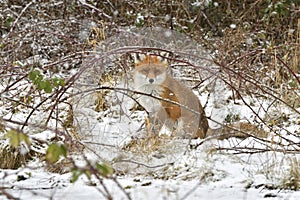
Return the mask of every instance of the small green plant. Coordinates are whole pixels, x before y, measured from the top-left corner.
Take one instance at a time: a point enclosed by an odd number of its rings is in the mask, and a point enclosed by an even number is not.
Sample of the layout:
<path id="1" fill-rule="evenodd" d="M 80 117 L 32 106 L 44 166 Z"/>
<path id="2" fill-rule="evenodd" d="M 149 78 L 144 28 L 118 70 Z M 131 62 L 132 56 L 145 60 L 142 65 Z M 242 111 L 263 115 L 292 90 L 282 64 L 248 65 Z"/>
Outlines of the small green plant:
<path id="1" fill-rule="evenodd" d="M 29 78 L 33 83 L 33 84 L 37 86 L 38 90 L 44 90 L 45 93 L 52 93 L 52 90 L 56 88 L 59 88 L 59 86 L 64 86 L 65 84 L 65 83 L 64 79 L 55 77 L 51 79 L 46 79 L 41 73 L 39 70 L 33 70 L 29 72 Z"/>
<path id="2" fill-rule="evenodd" d="M 25 153 L 19 150 L 20 146 L 22 145 L 26 145 L 28 150 L 29 149 L 30 149 L 31 144 L 31 140 L 30 139 L 27 135 L 16 130 L 8 130 L 4 136 L 4 138 L 10 139 L 9 140 L 9 144 L 11 145 L 1 145 L 0 148 L 0 168 L 11 169 L 16 169 L 20 167 L 28 161 L 32 159 L 32 152 L 29 150 L 29 152 Z"/>
<path id="3" fill-rule="evenodd" d="M 26 134 L 19 132 L 15 130 L 9 130 L 11 131 L 7 131 L 7 133 L 5 135 L 6 138 L 9 138 L 10 142 L 10 145 L 14 147 L 15 148 L 16 148 L 23 142 L 29 147 L 31 144 L 31 142 L 29 138 Z"/>
<path id="4" fill-rule="evenodd" d="M 76 168 L 72 170 L 72 175 L 71 182 L 73 183 L 77 181 L 80 176 L 84 174 L 90 181 L 91 178 L 92 173 L 101 177 L 106 177 L 111 176 L 114 172 L 113 168 L 109 164 L 104 162 L 104 163 L 101 164 L 97 162 L 96 163 L 90 166 L 85 167 L 81 168 Z M 91 164 L 90 162 L 89 164 Z"/>
<path id="5" fill-rule="evenodd" d="M 289 11 L 289 7 L 290 7 L 292 2 L 288 0 L 282 0 L 273 2 L 272 0 L 268 0 L 265 2 L 269 4 L 268 5 L 266 9 L 265 7 L 264 14 L 264 20 L 269 18 L 269 17 L 273 16 L 278 18 L 283 17 L 287 15 Z"/>
<path id="6" fill-rule="evenodd" d="M 11 17 L 6 17 L 8 18 L 4 19 L 4 25 L 7 29 L 8 31 L 11 27 L 11 25 L 14 19 Z"/>
<path id="7" fill-rule="evenodd" d="M 63 144 L 53 143 L 48 146 L 45 157 L 47 162 L 51 164 L 52 164 L 58 161 L 61 157 L 61 156 L 66 157 L 68 152 L 66 146 Z"/>
<path id="8" fill-rule="evenodd" d="M 141 13 L 138 13 L 136 18 L 135 25 L 138 27 L 142 27 L 143 26 L 145 22 L 144 17 Z"/>

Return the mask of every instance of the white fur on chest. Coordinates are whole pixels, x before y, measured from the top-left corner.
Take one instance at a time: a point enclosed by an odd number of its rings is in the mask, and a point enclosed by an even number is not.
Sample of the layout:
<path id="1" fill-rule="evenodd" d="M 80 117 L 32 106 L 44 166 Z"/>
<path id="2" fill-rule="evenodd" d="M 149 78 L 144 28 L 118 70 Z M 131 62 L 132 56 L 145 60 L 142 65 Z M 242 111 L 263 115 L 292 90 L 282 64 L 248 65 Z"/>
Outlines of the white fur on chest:
<path id="1" fill-rule="evenodd" d="M 162 90 L 160 86 L 153 84 L 147 84 L 145 85 L 141 85 L 140 87 L 136 87 L 136 90 L 146 94 L 139 94 L 136 100 L 144 107 L 146 111 L 150 113 L 154 113 L 158 111 L 160 109 L 161 105 L 160 101 L 154 97 L 160 97 L 161 92 Z"/>
<path id="2" fill-rule="evenodd" d="M 145 84 L 147 85 L 143 85 L 135 89 L 140 92 L 145 93 L 145 95 L 142 94 L 138 95 L 137 101 L 145 108 L 147 112 L 151 113 L 155 113 L 156 112 L 161 108 L 161 104 L 159 100 L 154 97 L 160 97 L 161 91 L 162 93 L 162 89 L 160 86 L 153 84 Z"/>
<path id="3" fill-rule="evenodd" d="M 136 99 L 147 112 L 151 113 L 155 113 L 161 108 L 161 104 L 159 100 L 153 97 L 159 97 L 162 92 L 162 90 L 160 85 L 163 81 L 165 78 L 165 74 L 163 75 L 157 75 L 156 77 L 152 77 L 154 83 L 150 83 L 149 79 L 152 79 L 147 75 L 136 71 L 134 74 L 134 89 L 140 92 L 145 93 L 145 95 L 141 94 L 138 95 L 137 99 Z"/>

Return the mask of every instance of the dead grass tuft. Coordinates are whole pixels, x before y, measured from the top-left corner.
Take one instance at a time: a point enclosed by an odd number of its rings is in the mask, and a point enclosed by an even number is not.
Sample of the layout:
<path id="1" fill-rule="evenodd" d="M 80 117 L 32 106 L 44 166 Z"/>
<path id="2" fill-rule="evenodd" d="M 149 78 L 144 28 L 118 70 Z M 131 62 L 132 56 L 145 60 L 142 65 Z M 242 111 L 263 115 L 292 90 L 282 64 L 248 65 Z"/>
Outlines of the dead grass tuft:
<path id="1" fill-rule="evenodd" d="M 122 148 L 124 149 L 122 150 L 129 151 L 132 153 L 150 154 L 163 148 L 165 148 L 165 144 L 169 142 L 171 140 L 170 136 L 163 136 L 165 135 L 160 136 L 157 134 L 153 134 L 146 137 L 137 139 L 130 140 L 132 141 Z"/>
<path id="2" fill-rule="evenodd" d="M 30 154 L 30 153 L 25 154 L 21 154 L 18 149 L 8 146 L 2 146 L 0 149 L 0 168 L 5 169 L 17 169 L 23 165 L 24 165 L 29 161 L 33 158 L 32 157 Z"/>

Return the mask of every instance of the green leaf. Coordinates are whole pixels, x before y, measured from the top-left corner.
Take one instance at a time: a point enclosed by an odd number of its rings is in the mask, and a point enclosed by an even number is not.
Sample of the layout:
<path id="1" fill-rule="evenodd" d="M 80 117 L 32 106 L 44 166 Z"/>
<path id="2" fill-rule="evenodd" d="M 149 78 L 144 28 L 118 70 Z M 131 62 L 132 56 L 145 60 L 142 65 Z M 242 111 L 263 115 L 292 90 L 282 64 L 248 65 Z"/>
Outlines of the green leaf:
<path id="1" fill-rule="evenodd" d="M 53 143 L 49 145 L 46 152 L 46 157 L 45 155 L 46 160 L 50 163 L 54 163 L 58 161 L 61 156 L 62 156 L 66 157 L 67 155 L 67 148 L 64 146 L 66 145 Z"/>
<path id="2" fill-rule="evenodd" d="M 16 148 L 20 145 L 21 142 L 25 142 L 26 144 L 26 145 L 30 146 L 31 144 L 31 142 L 29 138 L 26 134 L 18 132 L 19 131 L 14 130 L 10 130 L 9 132 L 8 130 L 5 136 L 7 138 L 9 138 L 10 142 L 11 145 Z"/>
<path id="3" fill-rule="evenodd" d="M 39 90 L 43 90 L 46 86 L 46 82 L 44 81 L 38 81 L 37 84 L 37 86 Z"/>
<path id="4" fill-rule="evenodd" d="M 114 171 L 112 167 L 107 163 L 103 163 L 103 164 L 96 163 L 95 168 L 96 166 L 96 168 L 102 176 L 107 176 L 112 175 Z"/>
<path id="5" fill-rule="evenodd" d="M 84 173 L 88 179 L 89 180 L 91 180 L 92 174 L 91 170 L 84 170 Z"/>
<path id="6" fill-rule="evenodd" d="M 65 84 L 65 83 L 64 79 L 57 78 L 57 77 L 50 79 L 45 79 L 45 78 L 42 73 L 38 70 L 33 70 L 27 75 L 29 75 L 29 79 L 33 82 L 34 85 L 36 85 L 38 90 L 44 90 L 45 93 L 52 93 L 52 92 L 54 88 L 58 88 L 60 86 L 64 86 Z"/>
<path id="7" fill-rule="evenodd" d="M 7 29 L 10 29 L 11 23 L 13 20 L 13 18 L 12 17 L 8 17 L 5 22 L 6 23 L 4 23 Z"/>
<path id="8" fill-rule="evenodd" d="M 72 183 L 76 182 L 81 175 L 82 175 L 82 171 L 78 169 L 73 169 L 72 172 L 72 177 L 70 181 Z"/>
<path id="9" fill-rule="evenodd" d="M 10 145 L 11 145 L 16 148 L 17 147 L 18 147 L 20 142 L 19 139 L 17 131 L 13 130 L 10 130 L 9 132 L 8 130 L 5 136 L 7 139 L 8 137 L 10 141 Z"/>
<path id="10" fill-rule="evenodd" d="M 29 73 L 29 78 L 31 81 L 35 81 L 40 74 L 40 71 L 38 70 L 34 70 L 30 72 Z"/>
<path id="11" fill-rule="evenodd" d="M 64 79 L 55 77 L 55 78 L 52 79 L 52 80 L 54 87 L 58 88 L 60 86 L 64 86 L 65 84 L 65 83 Z"/>
<path id="12" fill-rule="evenodd" d="M 58 88 L 59 87 L 59 83 L 60 79 L 55 77 L 55 78 L 52 79 L 52 80 L 54 87 Z"/>
<path id="13" fill-rule="evenodd" d="M 46 93 L 51 93 L 52 91 L 52 86 L 50 81 L 48 80 L 43 81 L 45 82 L 44 88 L 43 88 Z"/>
<path id="14" fill-rule="evenodd" d="M 59 85 L 63 87 L 64 85 L 65 87 L 65 80 L 64 79 L 60 79 L 59 81 Z"/>

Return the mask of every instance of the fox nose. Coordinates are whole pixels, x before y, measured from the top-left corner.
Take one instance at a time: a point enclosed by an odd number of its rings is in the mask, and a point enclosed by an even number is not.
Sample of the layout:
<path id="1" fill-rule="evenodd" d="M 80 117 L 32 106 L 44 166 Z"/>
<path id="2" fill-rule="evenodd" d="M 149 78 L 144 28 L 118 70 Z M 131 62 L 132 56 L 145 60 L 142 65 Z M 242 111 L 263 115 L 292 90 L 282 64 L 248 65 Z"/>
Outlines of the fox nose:
<path id="1" fill-rule="evenodd" d="M 149 78 L 149 82 L 152 84 L 154 81 L 155 80 L 151 78 L 150 80 Z"/>

